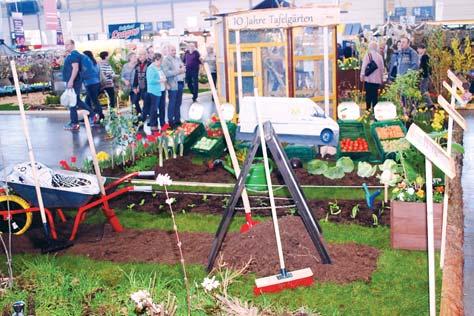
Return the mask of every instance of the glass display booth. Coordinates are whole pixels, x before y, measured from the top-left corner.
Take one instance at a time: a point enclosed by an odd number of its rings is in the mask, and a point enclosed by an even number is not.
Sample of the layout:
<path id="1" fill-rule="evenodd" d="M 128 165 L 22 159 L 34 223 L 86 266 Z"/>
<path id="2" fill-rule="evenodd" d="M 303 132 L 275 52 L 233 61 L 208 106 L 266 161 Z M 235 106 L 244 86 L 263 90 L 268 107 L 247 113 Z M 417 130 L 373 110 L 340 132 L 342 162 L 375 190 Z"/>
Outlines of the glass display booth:
<path id="1" fill-rule="evenodd" d="M 336 26 L 339 20 L 339 9 L 334 10 L 331 6 L 331 10 L 311 8 L 290 9 L 286 8 L 245 11 L 222 15 L 222 20 L 216 23 L 217 62 L 218 80 L 218 92 L 221 99 L 236 105 L 238 113 L 239 96 L 254 96 L 254 88 L 258 89 L 260 96 L 286 97 L 302 97 L 311 98 L 324 109 L 325 101 L 329 103 L 329 115 L 334 116 L 336 112 L 336 63 L 337 59 L 336 44 Z M 325 50 L 327 54 L 327 76 L 328 88 L 326 101 L 325 88 Z M 301 23 L 287 23 L 281 22 L 284 18 L 288 21 L 298 19 Z M 240 50 L 240 71 L 241 83 L 239 88 L 239 63 L 237 55 Z M 239 22 L 245 25 L 240 28 Z M 259 20 L 261 25 L 255 25 Z M 325 49 L 325 40 L 327 44 Z"/>

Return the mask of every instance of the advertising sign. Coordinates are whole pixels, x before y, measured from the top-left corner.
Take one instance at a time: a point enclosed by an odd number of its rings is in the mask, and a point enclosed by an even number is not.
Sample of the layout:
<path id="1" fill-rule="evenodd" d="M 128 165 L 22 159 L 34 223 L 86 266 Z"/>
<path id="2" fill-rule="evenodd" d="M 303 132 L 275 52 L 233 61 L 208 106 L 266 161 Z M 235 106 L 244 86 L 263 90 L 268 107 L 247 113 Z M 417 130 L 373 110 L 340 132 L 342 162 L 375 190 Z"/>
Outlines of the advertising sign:
<path id="1" fill-rule="evenodd" d="M 15 43 L 18 47 L 22 47 L 25 46 L 25 37 L 24 30 L 23 17 L 22 13 L 18 12 L 12 12 L 13 30 L 13 31 L 15 35 Z"/>
<path id="2" fill-rule="evenodd" d="M 140 23 L 131 23 L 127 24 L 112 24 L 108 25 L 108 31 L 110 40 L 111 39 L 125 39 L 123 40 L 140 39 L 141 37 L 141 32 L 143 29 L 143 25 Z"/>
<path id="3" fill-rule="evenodd" d="M 164 30 L 168 30 L 172 28 L 173 28 L 173 21 L 159 21 L 157 22 L 156 23 L 157 27 L 157 31 Z"/>
<path id="4" fill-rule="evenodd" d="M 57 14 L 56 0 L 44 0 L 43 7 L 44 5 L 44 11 L 45 25 L 47 30 L 57 31 L 57 25 L 58 21 Z"/>
<path id="5" fill-rule="evenodd" d="M 56 37 L 57 45 L 64 45 L 64 38 L 62 28 L 61 21 L 59 13 L 57 15 L 57 22 Z"/>
<path id="6" fill-rule="evenodd" d="M 328 5 L 326 6 L 307 8 L 283 9 L 271 9 L 250 11 L 233 15 L 229 15 L 226 19 L 229 30 L 254 29 L 279 28 L 285 28 L 301 26 L 315 26 L 336 25 L 340 23 L 340 11 L 339 6 Z"/>

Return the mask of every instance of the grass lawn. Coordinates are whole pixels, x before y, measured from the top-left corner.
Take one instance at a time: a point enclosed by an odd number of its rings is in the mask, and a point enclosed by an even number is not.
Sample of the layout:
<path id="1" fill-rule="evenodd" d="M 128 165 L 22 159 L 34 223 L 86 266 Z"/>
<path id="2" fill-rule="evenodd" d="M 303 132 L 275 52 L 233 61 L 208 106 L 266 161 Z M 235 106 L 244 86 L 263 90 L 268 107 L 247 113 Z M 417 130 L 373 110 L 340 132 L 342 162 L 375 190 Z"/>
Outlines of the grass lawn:
<path id="1" fill-rule="evenodd" d="M 13 103 L 10 103 L 6 104 L 0 104 L 0 111 L 19 111 L 19 106 L 17 105 L 11 104 Z"/>
<path id="2" fill-rule="evenodd" d="M 15 288 L 0 296 L 0 306 L 5 306 L 17 300 L 28 300 L 28 296 L 34 296 L 36 315 L 83 315 L 83 311 L 89 311 L 89 315 L 133 315 L 133 305 L 128 296 L 133 292 L 140 289 L 150 289 L 156 302 L 165 301 L 169 291 L 178 297 L 178 315 L 185 315 L 185 295 L 180 266 L 176 265 L 128 263 L 120 264 L 93 261 L 85 257 L 44 255 L 16 255 L 14 259 Z M 428 294 L 427 257 L 425 252 L 391 250 L 389 244 L 390 232 L 387 227 L 370 228 L 353 225 L 343 225 L 321 222 L 326 241 L 339 243 L 354 242 L 368 245 L 378 248 L 382 251 L 377 268 L 370 283 L 356 282 L 344 285 L 327 283 L 271 295 L 265 295 L 255 298 L 252 294 L 254 276 L 240 277 L 229 289 L 231 295 L 247 300 L 262 308 L 270 308 L 278 314 L 285 310 L 295 310 L 303 306 L 312 311 L 327 315 L 426 315 L 428 310 Z M 117 213 L 124 227 L 139 229 L 172 229 L 171 219 L 166 214 L 158 215 L 124 210 Z M 221 217 L 210 215 L 200 215 L 188 213 L 177 215 L 178 228 L 182 231 L 214 233 Z M 195 289 L 194 283 L 200 284 L 205 276 L 204 267 L 194 265 L 187 266 L 193 293 L 201 296 L 203 291 Z M 243 216 L 237 216 L 230 228 L 235 232 L 244 221 Z M 88 217 L 87 221 L 93 223 L 101 222 L 105 219 L 98 213 Z M 441 273 L 437 271 L 437 291 L 439 300 Z M 206 315 L 204 311 L 196 310 L 191 315 Z"/>

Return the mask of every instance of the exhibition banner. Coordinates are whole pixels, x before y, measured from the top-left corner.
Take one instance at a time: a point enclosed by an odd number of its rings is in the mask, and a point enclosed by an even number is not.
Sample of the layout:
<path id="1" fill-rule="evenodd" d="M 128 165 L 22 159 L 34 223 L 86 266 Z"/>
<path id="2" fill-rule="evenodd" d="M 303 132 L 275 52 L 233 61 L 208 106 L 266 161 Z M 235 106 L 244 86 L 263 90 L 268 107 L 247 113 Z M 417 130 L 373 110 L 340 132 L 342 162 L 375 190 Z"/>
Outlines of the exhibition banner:
<path id="1" fill-rule="evenodd" d="M 134 39 L 140 39 L 141 37 L 141 32 L 144 26 L 140 23 L 130 23 L 128 24 L 112 24 L 108 25 L 109 37 L 111 39 L 123 39 L 127 40 Z"/>
<path id="2" fill-rule="evenodd" d="M 64 45 L 64 37 L 62 29 L 60 14 L 58 12 L 57 16 L 57 20 L 56 39 L 56 44 L 59 45 Z"/>
<path id="3" fill-rule="evenodd" d="M 44 9 L 44 13 L 46 30 L 57 31 L 58 17 L 57 9 L 56 4 L 56 0 L 44 0 L 43 5 Z"/>
<path id="4" fill-rule="evenodd" d="M 12 12 L 13 30 L 15 37 L 15 43 L 18 47 L 22 47 L 25 46 L 25 36 L 24 31 L 23 14 L 20 12 Z"/>
<path id="5" fill-rule="evenodd" d="M 331 5 L 321 6 L 308 8 L 274 9 L 270 9 L 250 11 L 243 13 L 230 14 L 226 19 L 228 28 L 231 30 L 252 29 L 285 28 L 303 26 L 315 26 L 336 25 L 340 23 L 340 11 L 339 6 Z"/>

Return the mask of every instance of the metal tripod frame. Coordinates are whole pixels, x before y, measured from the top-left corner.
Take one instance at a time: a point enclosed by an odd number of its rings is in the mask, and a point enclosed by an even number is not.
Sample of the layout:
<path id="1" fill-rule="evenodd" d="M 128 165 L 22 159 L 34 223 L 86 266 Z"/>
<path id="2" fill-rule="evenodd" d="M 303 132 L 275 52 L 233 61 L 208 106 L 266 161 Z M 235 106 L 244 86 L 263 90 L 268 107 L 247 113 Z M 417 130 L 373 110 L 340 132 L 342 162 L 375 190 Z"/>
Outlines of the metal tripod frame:
<path id="1" fill-rule="evenodd" d="M 272 123 L 268 121 L 263 124 L 265 140 L 275 163 L 283 177 L 285 183 L 294 201 L 299 214 L 312 241 L 321 259 L 323 264 L 331 264 L 331 260 L 321 236 L 322 230 L 318 222 L 309 208 L 304 194 L 290 165 L 289 160 L 281 145 L 271 124 Z M 234 187 L 229 204 L 226 208 L 216 233 L 208 259 L 207 271 L 210 272 L 212 269 L 225 237 L 232 219 L 235 214 L 235 208 L 245 186 L 245 181 L 260 144 L 260 138 L 257 132 L 252 142 L 251 149 L 245 161 L 241 172 Z"/>

